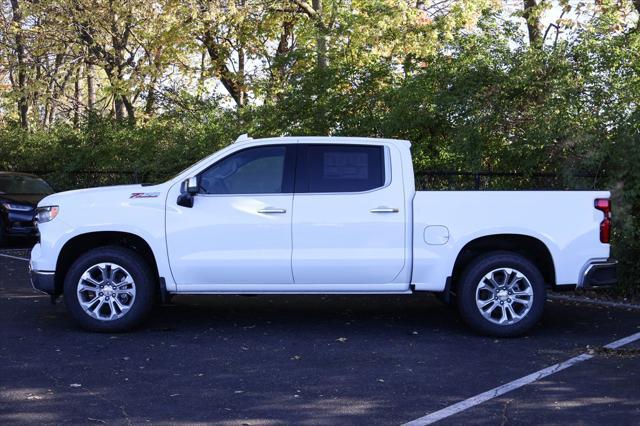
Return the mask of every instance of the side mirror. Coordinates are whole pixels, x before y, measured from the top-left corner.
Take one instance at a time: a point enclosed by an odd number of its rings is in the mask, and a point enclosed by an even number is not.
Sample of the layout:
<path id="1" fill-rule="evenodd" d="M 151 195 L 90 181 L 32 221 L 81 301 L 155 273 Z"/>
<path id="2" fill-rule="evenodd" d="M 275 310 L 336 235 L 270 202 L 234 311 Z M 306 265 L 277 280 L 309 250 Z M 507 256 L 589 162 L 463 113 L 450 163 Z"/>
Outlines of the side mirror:
<path id="1" fill-rule="evenodd" d="M 181 193 L 177 199 L 177 204 L 183 207 L 192 208 L 194 204 L 194 196 L 199 192 L 197 177 L 191 177 L 182 182 L 181 189 Z"/>
<path id="2" fill-rule="evenodd" d="M 196 195 L 199 191 L 197 177 L 189 177 L 185 182 L 185 192 L 189 193 L 191 196 Z"/>

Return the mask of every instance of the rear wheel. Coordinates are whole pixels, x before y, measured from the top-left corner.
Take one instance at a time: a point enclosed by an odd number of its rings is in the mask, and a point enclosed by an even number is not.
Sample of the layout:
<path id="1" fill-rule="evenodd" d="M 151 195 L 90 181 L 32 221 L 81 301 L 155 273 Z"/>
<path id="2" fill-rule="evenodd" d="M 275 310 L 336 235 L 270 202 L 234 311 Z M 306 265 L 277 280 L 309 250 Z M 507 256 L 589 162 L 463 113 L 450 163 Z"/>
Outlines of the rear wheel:
<path id="1" fill-rule="evenodd" d="M 65 278 L 64 287 L 65 302 L 72 316 L 83 328 L 94 331 L 111 332 L 126 331 L 139 325 L 149 313 L 153 305 L 155 290 L 155 281 L 148 265 L 142 257 L 132 250 L 116 246 L 108 246 L 94 249 L 81 256 L 70 268 Z"/>
<path id="2" fill-rule="evenodd" d="M 489 253 L 473 261 L 462 274 L 457 290 L 457 304 L 461 315 L 468 324 L 480 333 L 500 337 L 507 337 L 520 335 L 530 330 L 541 317 L 546 299 L 546 289 L 544 279 L 535 265 L 530 260 L 516 253 L 502 251 Z"/>

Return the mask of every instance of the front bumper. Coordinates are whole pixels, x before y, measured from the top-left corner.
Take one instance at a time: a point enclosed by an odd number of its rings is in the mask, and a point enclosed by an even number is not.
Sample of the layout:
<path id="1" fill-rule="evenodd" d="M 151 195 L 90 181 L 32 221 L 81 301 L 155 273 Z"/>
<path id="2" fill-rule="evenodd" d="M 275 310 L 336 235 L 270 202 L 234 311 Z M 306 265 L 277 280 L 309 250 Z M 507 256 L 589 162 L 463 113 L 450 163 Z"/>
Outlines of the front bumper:
<path id="1" fill-rule="evenodd" d="M 30 278 L 32 286 L 34 289 L 45 293 L 51 295 L 57 295 L 58 293 L 56 290 L 55 281 L 55 277 L 54 272 L 44 271 L 35 271 L 30 268 Z"/>
<path id="2" fill-rule="evenodd" d="M 617 261 L 612 259 L 603 260 L 593 261 L 587 264 L 583 272 L 577 287 L 579 288 L 588 289 L 601 288 L 614 286 L 617 282 Z"/>

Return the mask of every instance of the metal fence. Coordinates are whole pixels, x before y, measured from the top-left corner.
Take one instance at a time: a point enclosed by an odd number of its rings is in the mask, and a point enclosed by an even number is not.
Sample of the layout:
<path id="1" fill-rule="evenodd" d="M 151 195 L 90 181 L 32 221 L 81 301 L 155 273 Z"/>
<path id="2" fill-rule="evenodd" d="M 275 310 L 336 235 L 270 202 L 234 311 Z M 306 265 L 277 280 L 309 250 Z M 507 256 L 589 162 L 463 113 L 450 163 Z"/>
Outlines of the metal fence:
<path id="1" fill-rule="evenodd" d="M 424 171 L 416 173 L 415 181 L 417 190 L 554 190 L 577 190 L 598 189 L 599 185 L 603 185 L 605 174 L 577 174 L 531 173 L 480 171 L 475 172 L 461 171 Z"/>
<path id="2" fill-rule="evenodd" d="M 479 171 L 475 172 L 463 171 L 424 171 L 416 173 L 415 181 L 417 190 L 566 190 L 599 189 L 599 185 L 603 185 L 605 174 L 569 174 L 533 173 Z M 149 182 L 149 175 L 135 171 L 122 171 L 118 170 L 104 171 L 58 171 L 37 170 L 26 172 L 37 175 L 45 179 L 58 191 L 90 187 Z"/>
<path id="3" fill-rule="evenodd" d="M 36 175 L 44 179 L 57 191 L 103 186 L 126 184 L 134 184 L 144 182 L 144 175 L 134 171 L 94 171 L 60 171 L 38 170 L 29 170 L 24 172 Z"/>

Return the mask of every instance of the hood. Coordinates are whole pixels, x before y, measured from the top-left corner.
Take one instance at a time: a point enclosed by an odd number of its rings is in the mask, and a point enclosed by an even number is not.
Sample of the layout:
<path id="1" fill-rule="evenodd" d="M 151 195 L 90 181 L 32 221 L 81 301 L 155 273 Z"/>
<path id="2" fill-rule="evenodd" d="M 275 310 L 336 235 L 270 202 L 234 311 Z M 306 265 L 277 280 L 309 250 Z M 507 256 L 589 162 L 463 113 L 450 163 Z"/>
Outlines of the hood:
<path id="1" fill-rule="evenodd" d="M 18 204 L 29 205 L 35 207 L 39 202 L 39 201 L 48 196 L 45 194 L 8 194 L 0 193 L 0 201 L 12 202 Z"/>
<path id="2" fill-rule="evenodd" d="M 147 198 L 155 198 L 159 197 L 162 190 L 161 185 L 154 185 L 150 186 L 139 184 L 133 185 L 122 185 L 90 188 L 61 192 L 50 195 L 41 200 L 38 204 L 40 206 L 58 205 L 64 202 L 73 200 L 92 204 L 107 200 L 116 200 L 120 202 L 125 202 L 132 199 Z"/>

